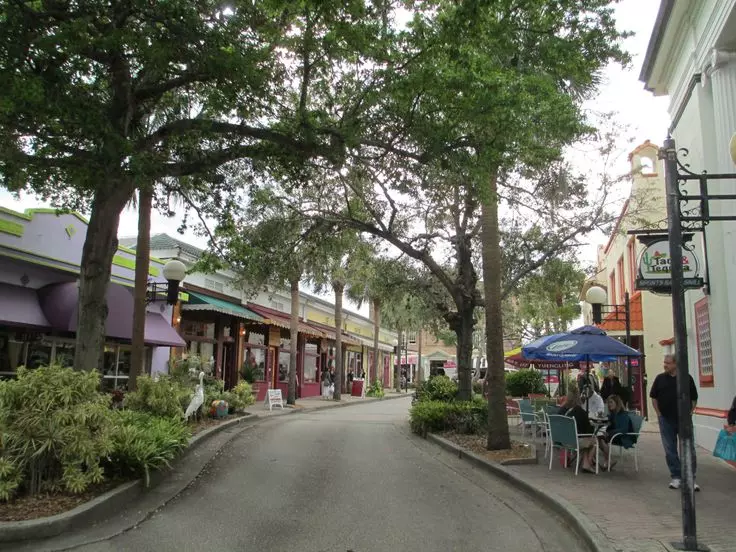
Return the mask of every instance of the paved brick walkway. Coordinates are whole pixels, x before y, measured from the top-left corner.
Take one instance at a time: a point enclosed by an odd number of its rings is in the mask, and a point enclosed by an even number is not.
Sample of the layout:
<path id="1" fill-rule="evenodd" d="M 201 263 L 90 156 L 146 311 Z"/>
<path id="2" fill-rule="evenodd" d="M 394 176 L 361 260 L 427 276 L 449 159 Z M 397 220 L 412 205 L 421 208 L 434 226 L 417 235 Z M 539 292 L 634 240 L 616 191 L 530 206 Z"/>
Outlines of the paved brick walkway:
<path id="1" fill-rule="evenodd" d="M 261 417 L 275 416 L 292 412 L 294 409 L 303 410 L 311 410 L 323 408 L 330 406 L 336 406 L 335 402 L 331 399 L 325 399 L 320 396 L 297 399 L 296 407 L 287 406 L 284 397 L 284 403 L 285 407 L 282 411 L 278 406 L 269 411 L 264 405 L 264 401 L 260 401 L 244 410 L 251 414 L 256 414 Z M 346 394 L 341 394 L 341 404 L 357 404 L 363 402 L 377 400 L 371 397 L 353 397 Z M 408 393 L 404 392 L 398 393 L 396 391 L 387 389 L 385 392 L 385 398 L 411 397 L 414 391 L 410 389 Z"/>
<path id="2" fill-rule="evenodd" d="M 617 550 L 624 552 L 660 552 L 668 549 L 663 545 L 682 539 L 680 492 L 668 488 L 669 474 L 665 462 L 657 424 L 645 423 L 644 432 L 639 443 L 639 473 L 635 471 L 632 455 L 628 450 L 612 471 L 593 475 L 582 472 L 576 477 L 573 469 L 564 470 L 556 457 L 551 471 L 548 470 L 548 461 L 543 458 L 543 445 L 539 447 L 540 464 L 527 466 L 508 466 L 511 470 L 544 490 L 565 498 L 590 517 L 604 532 Z M 697 453 L 698 467 L 697 480 L 703 491 L 696 494 L 696 504 L 698 539 L 716 552 L 736 551 L 736 524 L 734 520 L 734 501 L 736 497 L 736 469 L 712 456 L 711 452 L 698 447 Z"/>

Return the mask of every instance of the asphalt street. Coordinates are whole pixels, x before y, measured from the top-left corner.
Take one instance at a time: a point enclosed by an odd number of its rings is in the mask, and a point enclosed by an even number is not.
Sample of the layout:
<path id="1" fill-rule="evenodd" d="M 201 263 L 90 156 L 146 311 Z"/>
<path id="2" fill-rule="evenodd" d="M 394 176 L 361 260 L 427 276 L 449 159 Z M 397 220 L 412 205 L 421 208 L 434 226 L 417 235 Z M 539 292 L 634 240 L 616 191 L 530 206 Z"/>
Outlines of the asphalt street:
<path id="1" fill-rule="evenodd" d="M 144 552 L 193 551 L 366 552 L 409 551 L 435 552 L 518 551 L 576 552 L 583 549 L 562 522 L 504 483 L 471 467 L 455 457 L 410 434 L 407 420 L 410 401 L 401 399 L 275 418 L 246 430 L 230 442 L 208 468 L 187 490 L 137 527 L 110 539 L 73 549 L 88 552 L 127 551 Z"/>

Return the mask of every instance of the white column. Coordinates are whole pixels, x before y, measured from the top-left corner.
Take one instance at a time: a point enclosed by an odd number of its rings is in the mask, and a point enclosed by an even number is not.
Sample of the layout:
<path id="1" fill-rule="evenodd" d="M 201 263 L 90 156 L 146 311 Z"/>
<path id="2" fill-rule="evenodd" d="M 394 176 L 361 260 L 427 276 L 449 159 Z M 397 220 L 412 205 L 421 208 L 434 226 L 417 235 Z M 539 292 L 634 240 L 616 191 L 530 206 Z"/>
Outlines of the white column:
<path id="1" fill-rule="evenodd" d="M 708 260 L 711 283 L 711 295 L 709 304 L 714 351 L 714 370 L 715 398 L 723 403 L 711 406 L 725 408 L 736 393 L 736 374 L 733 368 L 733 361 L 736 357 L 736 290 L 729 290 L 729 284 L 733 285 L 736 269 L 736 222 L 723 222 L 715 221 L 708 226 Z M 736 53 L 714 50 L 711 57 L 711 66 L 707 72 L 712 86 L 713 110 L 712 128 L 714 152 L 715 166 L 709 168 L 711 173 L 736 173 L 736 167 L 730 157 L 729 142 L 736 129 Z M 736 179 L 733 180 L 709 181 L 708 190 L 710 194 L 736 194 Z M 736 215 L 736 201 L 710 201 L 710 210 L 713 215 Z"/>

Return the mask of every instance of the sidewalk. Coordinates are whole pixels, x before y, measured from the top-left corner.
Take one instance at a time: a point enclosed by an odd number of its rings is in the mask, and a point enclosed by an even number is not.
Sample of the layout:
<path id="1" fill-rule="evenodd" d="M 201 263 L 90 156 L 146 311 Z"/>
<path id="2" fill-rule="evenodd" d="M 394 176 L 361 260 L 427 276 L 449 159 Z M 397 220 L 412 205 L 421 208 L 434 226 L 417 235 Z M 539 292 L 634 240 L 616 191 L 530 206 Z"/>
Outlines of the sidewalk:
<path id="1" fill-rule="evenodd" d="M 336 403 L 334 400 L 322 398 L 321 396 L 310 397 L 297 399 L 295 406 L 287 405 L 284 397 L 284 408 L 283 410 L 277 406 L 270 410 L 264 405 L 264 401 L 258 402 L 246 408 L 244 412 L 261 417 L 275 416 L 292 413 L 294 410 L 305 411 L 309 411 L 320 410 L 326 408 L 371 402 L 382 400 L 404 398 L 413 396 L 413 391 L 411 388 L 408 393 L 404 392 L 398 393 L 394 390 L 385 389 L 385 397 L 380 399 L 372 397 L 353 397 L 348 394 L 342 394 L 340 404 Z"/>
<path id="2" fill-rule="evenodd" d="M 657 424 L 646 422 L 638 445 L 639 473 L 635 471 L 633 453 L 627 450 L 611 472 L 601 472 L 598 476 L 582 472 L 576 477 L 573 469 L 564 469 L 556 456 L 549 472 L 549 460 L 543 457 L 544 446 L 542 440 L 538 440 L 539 465 L 508 466 L 508 469 L 544 491 L 563 497 L 583 512 L 602 529 L 616 550 L 628 552 L 658 552 L 667 550 L 663 544 L 682 540 L 682 530 L 680 492 L 668 488 L 670 477 L 666 466 Z M 696 495 L 697 539 L 715 552 L 736 550 L 736 526 L 733 515 L 736 492 L 736 469 L 713 457 L 710 451 L 698 448 L 696 452 L 698 465 L 697 480 L 703 490 Z M 512 435 L 516 440 L 520 437 L 515 423 L 512 427 Z M 618 448 L 613 451 L 616 458 Z"/>

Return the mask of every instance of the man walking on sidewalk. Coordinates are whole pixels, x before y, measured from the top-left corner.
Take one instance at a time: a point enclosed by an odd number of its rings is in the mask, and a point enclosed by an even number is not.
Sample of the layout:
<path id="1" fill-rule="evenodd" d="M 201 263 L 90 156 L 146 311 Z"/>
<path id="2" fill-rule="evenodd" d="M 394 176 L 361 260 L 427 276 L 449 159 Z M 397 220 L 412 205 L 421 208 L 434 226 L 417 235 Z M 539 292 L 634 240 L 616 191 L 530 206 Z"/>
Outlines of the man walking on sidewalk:
<path id="1" fill-rule="evenodd" d="M 651 387 L 650 395 L 654 409 L 658 417 L 661 438 L 667 462 L 671 477 L 670 488 L 677 489 L 681 486 L 681 465 L 678 453 L 678 407 L 677 384 L 677 369 L 675 355 L 669 354 L 664 356 L 664 372 L 657 375 Z M 691 416 L 697 402 L 698 393 L 692 376 L 688 375 L 689 380 L 691 404 Z M 693 474 L 695 477 L 696 465 L 696 455 L 693 453 Z M 694 490 L 699 492 L 700 488 L 695 482 Z"/>

